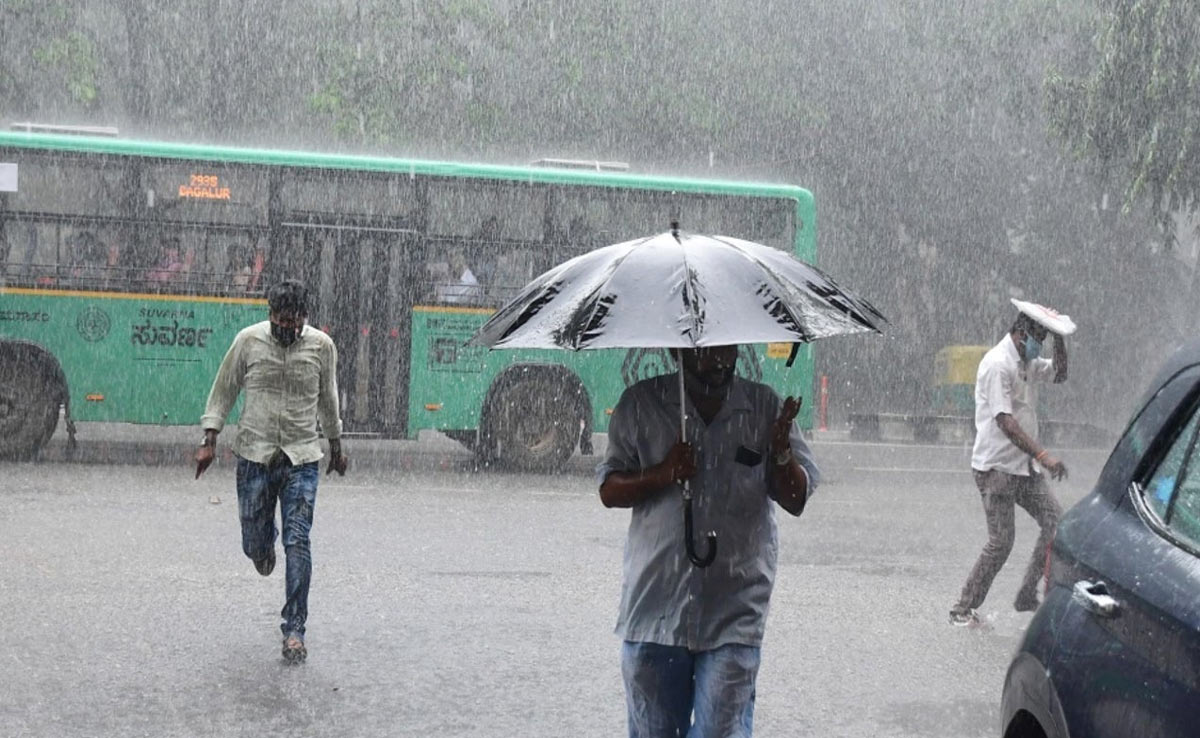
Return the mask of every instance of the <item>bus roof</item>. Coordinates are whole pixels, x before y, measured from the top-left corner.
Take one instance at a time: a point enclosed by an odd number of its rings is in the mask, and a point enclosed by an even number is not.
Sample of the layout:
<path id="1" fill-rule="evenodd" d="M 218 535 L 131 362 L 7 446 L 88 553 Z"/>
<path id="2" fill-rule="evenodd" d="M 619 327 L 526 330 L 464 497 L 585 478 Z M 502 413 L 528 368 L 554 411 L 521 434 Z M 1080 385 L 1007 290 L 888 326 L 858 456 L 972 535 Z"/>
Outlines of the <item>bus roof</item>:
<path id="1" fill-rule="evenodd" d="M 70 152 L 175 159 L 187 159 L 252 164 L 382 172 L 393 172 L 420 175 L 518 181 L 534 183 L 587 185 L 696 193 L 786 198 L 811 202 L 812 194 L 799 186 L 711 180 L 633 174 L 617 172 L 497 165 L 280 150 L 244 148 L 71 135 L 61 135 L 16 131 L 0 131 L 0 146 Z"/>

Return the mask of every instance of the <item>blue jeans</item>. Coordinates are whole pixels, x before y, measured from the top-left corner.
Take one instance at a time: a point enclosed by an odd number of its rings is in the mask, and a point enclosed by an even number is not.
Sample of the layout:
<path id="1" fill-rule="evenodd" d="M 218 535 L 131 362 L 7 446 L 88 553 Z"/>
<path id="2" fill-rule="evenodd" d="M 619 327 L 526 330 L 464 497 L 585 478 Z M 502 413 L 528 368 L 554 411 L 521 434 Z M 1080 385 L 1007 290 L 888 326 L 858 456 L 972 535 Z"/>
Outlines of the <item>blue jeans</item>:
<path id="1" fill-rule="evenodd" d="M 282 523 L 284 549 L 286 557 L 286 602 L 281 613 L 283 634 L 304 635 L 311 573 L 310 533 L 319 475 L 316 461 L 296 466 L 285 462 L 271 467 L 238 457 L 236 473 L 243 551 L 251 559 L 257 561 L 267 558 L 273 550 L 277 531 L 275 524 L 275 506 L 278 499 Z"/>
<path id="2" fill-rule="evenodd" d="M 692 653 L 687 648 L 626 641 L 622 648 L 622 670 L 626 691 L 630 738 L 712 738 L 751 737 L 756 677 L 760 661 L 761 648 L 734 644 L 724 645 L 712 650 Z"/>

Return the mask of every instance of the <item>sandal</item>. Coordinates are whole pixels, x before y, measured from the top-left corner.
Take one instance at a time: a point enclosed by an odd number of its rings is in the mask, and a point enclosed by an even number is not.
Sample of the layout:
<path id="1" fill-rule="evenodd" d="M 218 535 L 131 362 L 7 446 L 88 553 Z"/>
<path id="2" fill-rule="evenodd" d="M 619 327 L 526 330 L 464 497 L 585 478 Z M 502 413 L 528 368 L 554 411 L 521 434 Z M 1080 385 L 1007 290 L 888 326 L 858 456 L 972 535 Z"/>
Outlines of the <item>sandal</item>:
<path id="1" fill-rule="evenodd" d="M 286 636 L 283 641 L 282 652 L 283 658 L 290 663 L 296 664 L 305 661 L 307 654 L 305 645 L 301 636 L 293 633 Z"/>

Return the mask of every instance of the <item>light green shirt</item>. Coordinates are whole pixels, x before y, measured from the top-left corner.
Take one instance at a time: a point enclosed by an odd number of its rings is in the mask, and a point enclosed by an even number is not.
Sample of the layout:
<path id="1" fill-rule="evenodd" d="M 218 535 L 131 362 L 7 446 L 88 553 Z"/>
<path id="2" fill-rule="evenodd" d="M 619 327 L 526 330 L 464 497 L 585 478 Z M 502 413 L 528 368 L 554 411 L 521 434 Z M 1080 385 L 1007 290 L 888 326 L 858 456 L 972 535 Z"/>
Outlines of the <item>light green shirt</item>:
<path id="1" fill-rule="evenodd" d="M 342 431 L 336 377 L 337 353 L 333 340 L 321 330 L 306 325 L 297 340 L 289 347 L 284 347 L 271 337 L 269 321 L 263 321 L 240 330 L 223 360 L 212 387 L 201 423 L 203 429 L 220 431 L 240 392 L 245 389 L 245 401 L 238 425 L 238 430 L 232 449 L 240 457 L 258 463 L 266 463 L 281 449 L 295 465 L 317 461 L 323 456 L 318 439 L 317 421 L 319 417 L 324 435 L 331 440 L 339 438 Z"/>

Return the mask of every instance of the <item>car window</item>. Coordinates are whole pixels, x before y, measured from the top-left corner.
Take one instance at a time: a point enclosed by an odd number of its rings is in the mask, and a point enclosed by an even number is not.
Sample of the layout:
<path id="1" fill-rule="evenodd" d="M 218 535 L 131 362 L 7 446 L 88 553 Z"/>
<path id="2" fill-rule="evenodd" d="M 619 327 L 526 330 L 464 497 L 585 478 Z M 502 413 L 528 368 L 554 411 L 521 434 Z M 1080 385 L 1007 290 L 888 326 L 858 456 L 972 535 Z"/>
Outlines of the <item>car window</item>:
<path id="1" fill-rule="evenodd" d="M 1147 402 L 1144 408 L 1131 422 L 1123 438 L 1136 458 L 1144 454 L 1167 418 L 1178 406 L 1200 377 L 1200 367 L 1193 366 L 1182 372 L 1171 380 Z"/>
<path id="2" fill-rule="evenodd" d="M 1146 504 L 1164 522 L 1168 522 L 1168 511 L 1177 489 L 1200 488 L 1200 469 L 1195 467 L 1200 460 L 1192 455 L 1196 442 L 1196 431 L 1200 423 L 1200 413 L 1194 412 L 1183 432 L 1179 433 L 1146 485 L 1143 492 Z"/>
<path id="3" fill-rule="evenodd" d="M 1164 426 L 1168 424 L 1177 427 L 1186 420 L 1173 421 L 1172 416 L 1177 414 L 1181 407 L 1185 409 L 1189 399 L 1200 380 L 1200 366 L 1191 366 L 1167 381 L 1158 391 L 1151 395 L 1139 412 L 1133 417 L 1104 467 L 1098 484 L 1099 488 L 1124 491 L 1135 476 L 1140 480 L 1148 479 L 1143 461 L 1152 444 L 1161 436 Z"/>
<path id="4" fill-rule="evenodd" d="M 1185 481 L 1177 490 L 1167 518 L 1169 528 L 1178 535 L 1200 548 L 1200 469 L 1194 474 L 1189 474 L 1190 479 Z M 1200 463 L 1200 459 L 1196 459 L 1194 463 Z"/>

